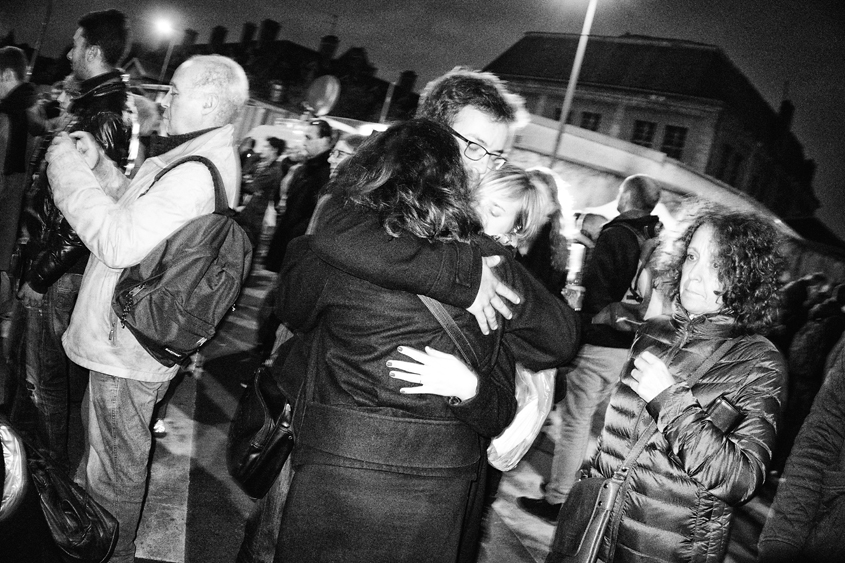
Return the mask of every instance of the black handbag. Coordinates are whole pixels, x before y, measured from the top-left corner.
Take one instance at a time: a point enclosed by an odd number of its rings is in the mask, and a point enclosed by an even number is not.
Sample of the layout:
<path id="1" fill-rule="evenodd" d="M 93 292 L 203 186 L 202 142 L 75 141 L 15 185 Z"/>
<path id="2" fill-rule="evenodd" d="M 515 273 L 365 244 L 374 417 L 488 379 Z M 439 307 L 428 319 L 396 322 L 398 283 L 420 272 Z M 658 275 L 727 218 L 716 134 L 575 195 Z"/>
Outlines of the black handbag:
<path id="1" fill-rule="evenodd" d="M 295 443 L 292 425 L 292 406 L 277 384 L 270 367 L 263 365 L 256 369 L 254 376 L 241 397 L 229 429 L 227 444 L 227 464 L 229 473 L 246 494 L 255 499 L 263 498 L 277 478 Z"/>
<path id="2" fill-rule="evenodd" d="M 41 507 L 51 534 L 63 560 L 67 563 L 103 563 L 109 559 L 114 549 L 118 535 L 118 522 L 112 514 L 93 499 L 60 468 L 30 444 L 25 441 L 29 471 L 40 500 Z"/>
<path id="3" fill-rule="evenodd" d="M 621 519 L 621 503 L 631 469 L 636 465 L 637 459 L 657 429 L 656 422 L 652 421 L 639 438 L 621 465 L 610 478 L 596 477 L 582 479 L 575 483 L 560 510 L 551 550 L 545 563 L 595 563 L 598 557 L 599 548 L 608 529 L 613 533 Z M 726 340 L 708 359 L 703 362 L 687 380 L 690 388 L 720 359 L 726 354 L 733 345 L 732 340 Z"/>

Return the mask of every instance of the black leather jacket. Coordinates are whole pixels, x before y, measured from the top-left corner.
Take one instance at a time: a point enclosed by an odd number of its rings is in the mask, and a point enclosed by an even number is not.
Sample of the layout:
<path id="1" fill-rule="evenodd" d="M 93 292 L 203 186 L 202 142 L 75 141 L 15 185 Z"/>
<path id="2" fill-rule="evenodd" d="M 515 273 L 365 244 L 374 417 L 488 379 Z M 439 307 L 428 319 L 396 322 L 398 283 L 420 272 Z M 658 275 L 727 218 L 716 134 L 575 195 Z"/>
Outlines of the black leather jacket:
<path id="1" fill-rule="evenodd" d="M 30 265 L 24 275 L 24 279 L 36 292 L 43 293 L 64 274 L 70 272 L 83 273 L 89 252 L 54 204 L 50 187 L 47 180 L 44 154 L 56 132 L 45 135 L 42 143 L 33 158 L 37 172 L 27 196 L 27 205 L 22 219 L 30 237 L 24 255 Z M 84 81 L 81 85 L 83 91 L 71 104 L 68 110 L 72 118 L 62 130 L 67 132 L 84 131 L 91 133 L 103 148 L 107 156 L 122 167 L 126 163 L 131 135 L 131 123 L 127 106 L 127 88 L 119 71 L 114 70 Z"/>

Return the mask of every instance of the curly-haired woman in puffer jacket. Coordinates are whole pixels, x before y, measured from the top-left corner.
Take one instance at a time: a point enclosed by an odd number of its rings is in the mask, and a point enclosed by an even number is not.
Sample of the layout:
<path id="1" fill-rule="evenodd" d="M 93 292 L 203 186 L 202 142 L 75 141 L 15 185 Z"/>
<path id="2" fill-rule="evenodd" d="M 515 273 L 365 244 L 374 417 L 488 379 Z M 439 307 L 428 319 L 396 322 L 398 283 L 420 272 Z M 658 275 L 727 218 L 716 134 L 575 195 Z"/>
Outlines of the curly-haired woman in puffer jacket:
<path id="1" fill-rule="evenodd" d="M 652 421 L 658 426 L 630 471 L 598 557 L 607 563 L 654 562 L 714 562 L 723 560 L 728 543 L 733 507 L 749 500 L 764 481 L 774 445 L 785 367 L 780 353 L 767 339 L 755 335 L 770 325 L 777 310 L 781 258 L 777 252 L 778 238 L 773 226 L 750 215 L 709 210 L 694 220 L 670 251 L 662 287 L 674 301 L 674 316 L 650 319 L 640 329 L 624 371 L 624 380 L 611 400 L 592 470 L 593 476 L 611 477 Z M 688 377 L 728 339 L 732 342 L 727 352 L 692 385 L 687 384 Z"/>

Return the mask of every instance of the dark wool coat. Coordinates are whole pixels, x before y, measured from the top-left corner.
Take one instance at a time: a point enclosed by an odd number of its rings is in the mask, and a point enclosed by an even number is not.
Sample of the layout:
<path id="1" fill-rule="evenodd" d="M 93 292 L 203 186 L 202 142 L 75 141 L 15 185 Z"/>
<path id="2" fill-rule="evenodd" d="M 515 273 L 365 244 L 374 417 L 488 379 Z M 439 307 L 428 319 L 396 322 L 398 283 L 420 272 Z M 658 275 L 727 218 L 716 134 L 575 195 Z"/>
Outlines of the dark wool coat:
<path id="1" fill-rule="evenodd" d="M 479 377 L 478 395 L 457 405 L 442 396 L 403 394 L 398 390 L 415 385 L 389 377 L 386 361 L 408 359 L 396 351 L 400 344 L 422 349 L 427 346 L 458 356 L 454 343 L 415 294 L 381 287 L 335 269 L 310 250 L 308 236 L 291 242 L 281 275 L 278 307 L 282 320 L 295 331 L 307 333 L 307 373 L 314 386 L 311 401 L 298 400 L 296 409 L 302 414 L 294 463 L 297 468 L 282 527 L 286 555 L 296 560 L 332 560 L 335 555 L 347 561 L 455 561 L 470 482 L 475 478 L 487 438 L 497 435 L 511 420 L 515 411 L 513 358 L 535 371 L 567 362 L 577 350 L 578 324 L 574 311 L 546 290 L 499 245 L 486 237 L 477 242 L 484 251 L 506 255 L 497 272 L 523 299 L 521 305 L 513 307 L 514 317 L 489 336 L 482 335 L 473 316 L 463 309 L 445 306 L 468 339 L 478 359 L 472 366 Z M 332 482 L 312 482 L 314 471 L 329 472 Z M 331 511 L 314 512 L 314 507 L 331 499 Z M 348 484 L 342 491 L 333 486 L 334 481 Z M 400 488 L 391 486 L 398 480 L 404 483 Z M 416 547 L 408 554 L 409 542 Z"/>
<path id="2" fill-rule="evenodd" d="M 639 331 L 630 357 L 635 357 L 647 349 L 662 359 L 677 382 L 647 404 L 625 382 L 634 364 L 629 359 L 622 384 L 611 399 L 593 468 L 594 476 L 610 477 L 653 419 L 657 422 L 657 429 L 630 474 L 618 529 L 608 530 L 599 557 L 608 563 L 659 562 L 721 562 L 726 552 L 734 506 L 750 500 L 765 478 L 776 435 L 776 422 L 780 409 L 780 394 L 786 372 L 782 356 L 768 340 L 758 336 L 733 337 L 733 347 L 690 389 L 685 381 L 730 335 L 730 319 L 722 316 L 702 316 L 691 319 L 681 312 L 673 318 L 661 317 L 648 320 Z M 718 397 L 726 397 L 742 414 L 736 427 L 727 433 L 719 429 L 708 414 L 708 409 Z"/>

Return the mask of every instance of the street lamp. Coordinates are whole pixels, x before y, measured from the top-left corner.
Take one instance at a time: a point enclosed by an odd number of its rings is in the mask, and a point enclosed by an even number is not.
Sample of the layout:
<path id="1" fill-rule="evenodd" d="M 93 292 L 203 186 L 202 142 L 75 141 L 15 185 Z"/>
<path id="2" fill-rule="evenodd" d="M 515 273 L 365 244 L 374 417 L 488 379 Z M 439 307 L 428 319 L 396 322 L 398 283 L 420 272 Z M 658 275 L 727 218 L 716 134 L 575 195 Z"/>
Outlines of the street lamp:
<path id="1" fill-rule="evenodd" d="M 175 35 L 173 27 L 169 21 L 162 19 L 156 22 L 156 27 L 157 31 L 166 37 L 169 37 L 169 43 L 165 58 L 163 63 L 158 81 L 160 83 L 164 83 L 166 71 L 168 67 L 175 43 Z"/>
<path id="2" fill-rule="evenodd" d="M 566 124 L 567 119 L 571 106 L 579 74 L 597 3 L 597 0 L 590 0 L 582 29 L 565 96 L 561 112 L 560 124 L 554 147 L 551 155 L 549 168 L 552 168 L 556 160 L 557 154 Z"/>

